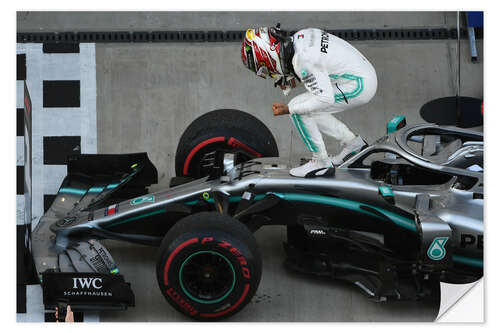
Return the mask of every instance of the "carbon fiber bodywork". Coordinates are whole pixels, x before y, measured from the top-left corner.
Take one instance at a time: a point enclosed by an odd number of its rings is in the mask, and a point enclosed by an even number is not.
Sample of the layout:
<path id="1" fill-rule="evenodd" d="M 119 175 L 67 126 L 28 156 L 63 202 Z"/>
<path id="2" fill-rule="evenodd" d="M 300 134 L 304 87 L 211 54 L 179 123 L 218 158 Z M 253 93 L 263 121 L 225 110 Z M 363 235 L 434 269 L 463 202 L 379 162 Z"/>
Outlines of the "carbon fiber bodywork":
<path id="1" fill-rule="evenodd" d="M 137 197 L 128 192 L 127 199 L 117 203 L 110 200 L 113 196 L 95 196 L 96 188 L 108 188 L 110 184 L 96 184 L 95 178 L 77 178 L 70 173 L 61 187 L 53 206 L 41 220 L 33 234 L 33 254 L 39 275 L 48 269 L 65 272 L 83 271 L 77 265 L 61 264 L 75 244 L 107 238 L 157 246 L 170 227 L 183 217 L 197 212 L 215 210 L 235 217 L 254 230 L 266 225 L 286 225 L 290 233 L 286 246 L 294 267 L 304 271 L 346 279 L 356 284 L 369 295 L 382 299 L 391 296 L 400 298 L 397 280 L 409 276 L 414 280 L 428 280 L 430 276 L 438 280 L 457 283 L 473 281 L 482 276 L 483 266 L 483 138 L 482 134 L 453 127 L 446 128 L 427 124 L 404 128 L 380 139 L 338 167 L 333 178 L 298 178 L 290 176 L 288 161 L 277 158 L 256 159 L 236 166 L 219 177 L 207 177 L 157 192 Z M 125 195 L 130 184 L 150 162 L 130 161 L 134 165 L 124 177 L 114 183 Z M 87 272 L 109 273 L 114 268 L 111 258 L 109 265 L 88 265 Z M 376 276 L 378 282 L 365 281 L 367 276 Z M 314 259 L 305 264 L 309 255 Z"/>

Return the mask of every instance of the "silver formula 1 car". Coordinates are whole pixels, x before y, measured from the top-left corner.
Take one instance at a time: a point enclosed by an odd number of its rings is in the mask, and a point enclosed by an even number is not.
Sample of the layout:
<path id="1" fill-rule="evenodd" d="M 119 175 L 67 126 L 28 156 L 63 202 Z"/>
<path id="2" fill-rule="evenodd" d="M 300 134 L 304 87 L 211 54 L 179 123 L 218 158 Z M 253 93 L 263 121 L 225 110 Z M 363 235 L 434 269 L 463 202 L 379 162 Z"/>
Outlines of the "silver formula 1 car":
<path id="1" fill-rule="evenodd" d="M 258 288 L 262 271 L 262 260 L 253 232 L 268 225 L 283 225 L 287 227 L 286 266 L 296 271 L 350 281 L 373 300 L 420 299 L 439 295 L 439 282 L 470 283 L 483 275 L 483 134 L 472 131 L 428 124 L 405 127 L 405 118 L 401 116 L 389 121 L 386 135 L 348 159 L 330 177 L 296 178 L 289 175 L 290 164 L 285 160 L 275 157 L 250 158 L 262 155 L 256 145 L 230 133 L 192 141 L 178 165 L 178 176 L 172 179 L 170 188 L 149 194 L 145 187 L 157 181 L 157 172 L 145 154 L 71 156 L 68 161 L 68 173 L 52 205 L 33 232 L 32 249 L 35 266 L 43 287 L 45 307 L 50 308 L 61 302 L 71 303 L 74 309 L 122 309 L 134 304 L 134 296 L 108 251 L 99 243 L 102 238 L 159 246 L 156 271 L 160 291 L 174 308 L 192 318 L 203 320 L 219 319 L 233 315 L 248 303 Z"/>

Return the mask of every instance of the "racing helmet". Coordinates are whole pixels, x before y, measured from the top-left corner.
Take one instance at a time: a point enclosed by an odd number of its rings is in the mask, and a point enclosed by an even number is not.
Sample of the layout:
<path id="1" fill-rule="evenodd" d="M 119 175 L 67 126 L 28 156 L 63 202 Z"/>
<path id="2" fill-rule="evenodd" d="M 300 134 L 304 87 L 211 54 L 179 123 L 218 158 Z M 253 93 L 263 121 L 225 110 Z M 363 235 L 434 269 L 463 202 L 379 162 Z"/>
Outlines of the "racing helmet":
<path id="1" fill-rule="evenodd" d="M 273 28 L 263 27 L 255 29 L 248 29 L 245 34 L 242 45 L 241 54 L 243 64 L 257 75 L 263 78 L 268 78 L 269 76 L 273 78 L 283 77 L 284 73 L 281 55 L 280 41 L 273 32 Z"/>

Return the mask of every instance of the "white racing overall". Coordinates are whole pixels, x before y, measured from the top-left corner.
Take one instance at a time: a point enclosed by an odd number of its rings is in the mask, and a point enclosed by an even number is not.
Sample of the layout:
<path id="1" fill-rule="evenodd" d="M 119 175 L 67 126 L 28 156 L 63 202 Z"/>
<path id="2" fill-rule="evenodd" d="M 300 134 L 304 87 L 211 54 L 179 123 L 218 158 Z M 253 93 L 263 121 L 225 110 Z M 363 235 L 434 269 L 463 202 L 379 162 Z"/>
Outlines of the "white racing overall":
<path id="1" fill-rule="evenodd" d="M 307 91 L 293 98 L 288 104 L 290 116 L 305 144 L 308 150 L 313 153 L 313 158 L 324 160 L 328 158 L 328 154 L 321 133 L 332 137 L 344 144 L 354 139 L 356 135 L 350 131 L 347 126 L 331 114 L 344 111 L 367 104 L 374 96 L 377 88 L 377 79 L 375 70 L 368 60 L 355 48 L 347 42 L 335 36 L 318 29 L 310 28 L 301 30 L 294 34 L 293 39 L 294 55 L 292 61 L 294 70 L 304 84 Z"/>

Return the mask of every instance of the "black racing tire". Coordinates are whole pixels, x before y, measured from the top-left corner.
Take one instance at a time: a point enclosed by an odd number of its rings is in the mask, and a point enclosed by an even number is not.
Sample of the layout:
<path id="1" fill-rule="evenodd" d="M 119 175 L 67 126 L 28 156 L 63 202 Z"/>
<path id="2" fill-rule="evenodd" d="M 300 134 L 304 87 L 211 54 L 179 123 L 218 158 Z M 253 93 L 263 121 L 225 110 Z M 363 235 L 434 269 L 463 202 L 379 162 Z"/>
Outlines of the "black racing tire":
<path id="1" fill-rule="evenodd" d="M 158 283 L 161 291 L 167 300 L 176 310 L 193 319 L 209 321 L 222 319 L 233 315 L 242 309 L 251 299 L 255 293 L 260 282 L 262 270 L 262 259 L 254 235 L 246 226 L 234 218 L 222 215 L 216 212 L 203 212 L 188 216 L 177 222 L 165 236 L 159 249 L 156 271 Z"/>
<path id="2" fill-rule="evenodd" d="M 231 109 L 221 109 L 212 111 L 202 115 L 193 121 L 182 134 L 176 150 L 175 163 L 176 175 L 185 177 L 200 178 L 209 174 L 211 167 L 203 167 L 207 154 L 216 151 L 239 152 L 236 164 L 258 157 L 275 157 L 279 156 L 277 144 L 270 130 L 258 119 L 252 115 L 242 111 Z"/>

